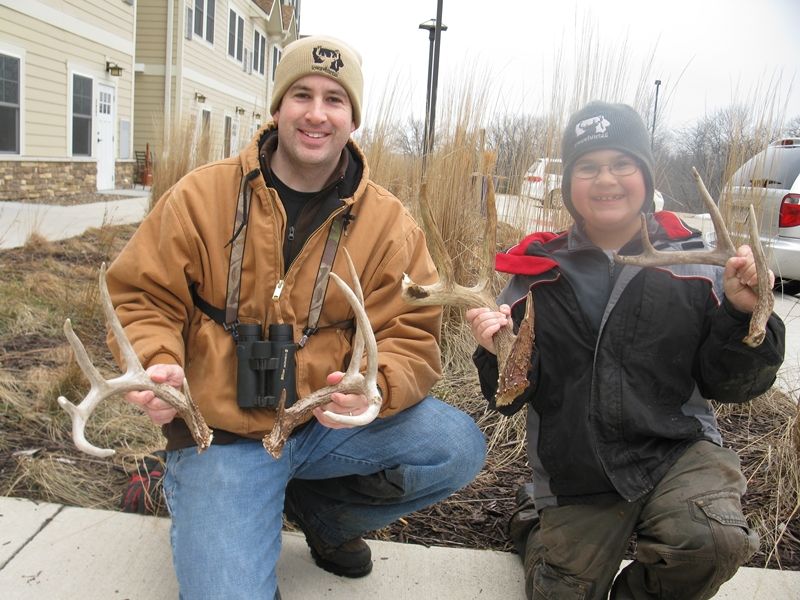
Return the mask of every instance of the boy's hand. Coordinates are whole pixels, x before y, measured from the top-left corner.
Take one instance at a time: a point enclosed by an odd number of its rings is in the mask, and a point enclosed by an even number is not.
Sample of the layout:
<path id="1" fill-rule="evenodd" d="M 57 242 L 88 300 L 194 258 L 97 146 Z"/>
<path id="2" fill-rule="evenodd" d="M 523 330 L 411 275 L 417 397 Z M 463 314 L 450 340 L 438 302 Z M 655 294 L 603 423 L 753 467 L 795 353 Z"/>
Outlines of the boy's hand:
<path id="1" fill-rule="evenodd" d="M 499 306 L 499 311 L 493 311 L 486 307 L 466 310 L 465 316 L 470 326 L 471 332 L 477 343 L 491 353 L 496 354 L 495 345 L 493 339 L 495 333 L 504 327 L 511 327 L 512 322 L 510 317 L 511 311 L 509 305 L 505 304 Z"/>
<path id="2" fill-rule="evenodd" d="M 757 276 L 754 258 L 751 248 L 747 245 L 743 245 L 738 248 L 736 255 L 727 260 L 723 276 L 725 296 L 737 310 L 747 313 L 752 313 L 757 301 Z M 769 270 L 770 288 L 774 285 L 775 278 L 773 272 Z"/>
<path id="3" fill-rule="evenodd" d="M 125 394 L 125 400 L 140 407 L 150 418 L 155 425 L 163 425 L 172 421 L 177 414 L 176 409 L 157 397 L 150 391 L 133 391 Z M 146 369 L 146 372 L 154 383 L 164 383 L 181 391 L 185 375 L 181 366 L 173 364 L 155 364 Z"/>

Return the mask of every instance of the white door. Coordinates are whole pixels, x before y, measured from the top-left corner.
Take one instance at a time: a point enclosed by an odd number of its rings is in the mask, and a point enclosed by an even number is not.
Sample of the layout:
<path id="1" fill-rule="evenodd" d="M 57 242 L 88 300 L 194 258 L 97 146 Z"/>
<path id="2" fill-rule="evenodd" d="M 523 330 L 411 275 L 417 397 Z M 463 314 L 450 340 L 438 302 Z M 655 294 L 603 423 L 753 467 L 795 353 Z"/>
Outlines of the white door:
<path id="1" fill-rule="evenodd" d="M 97 190 L 115 189 L 114 137 L 114 87 L 98 83 L 98 98 L 96 115 L 97 137 L 96 151 L 97 155 Z"/>

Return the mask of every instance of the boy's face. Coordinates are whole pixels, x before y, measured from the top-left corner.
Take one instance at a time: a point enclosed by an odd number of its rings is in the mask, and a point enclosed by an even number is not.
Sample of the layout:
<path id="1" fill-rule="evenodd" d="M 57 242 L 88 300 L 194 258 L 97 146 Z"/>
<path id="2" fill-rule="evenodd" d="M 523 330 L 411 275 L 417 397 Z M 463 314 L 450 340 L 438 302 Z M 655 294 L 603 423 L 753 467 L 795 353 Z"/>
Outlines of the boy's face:
<path id="1" fill-rule="evenodd" d="M 615 150 L 596 150 L 583 155 L 576 161 L 571 173 L 571 198 L 573 206 L 584 220 L 584 227 L 590 238 L 597 242 L 596 236 L 606 239 L 610 236 L 622 240 L 622 245 L 640 230 L 640 212 L 645 199 L 646 189 L 644 177 L 637 161 L 629 154 Z"/>

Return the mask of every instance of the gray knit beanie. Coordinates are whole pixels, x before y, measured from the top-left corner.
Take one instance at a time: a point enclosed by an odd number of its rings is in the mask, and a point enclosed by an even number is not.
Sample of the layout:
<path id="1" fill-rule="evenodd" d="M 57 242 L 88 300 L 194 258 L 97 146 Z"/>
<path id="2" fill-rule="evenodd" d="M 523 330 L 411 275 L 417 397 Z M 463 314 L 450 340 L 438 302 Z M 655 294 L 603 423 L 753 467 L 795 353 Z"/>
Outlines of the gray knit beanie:
<path id="1" fill-rule="evenodd" d="M 356 128 L 360 126 L 363 89 L 363 76 L 361 66 L 361 57 L 359 53 L 343 42 L 329 36 L 310 36 L 296 40 L 285 47 L 281 58 L 276 68 L 273 91 L 270 106 L 270 114 L 274 114 L 279 109 L 282 98 L 291 85 L 305 75 L 323 75 L 339 83 L 347 92 L 352 106 L 353 118 Z"/>
<path id="2" fill-rule="evenodd" d="M 589 151 L 611 149 L 626 152 L 638 160 L 644 178 L 646 189 L 642 212 L 649 213 L 654 212 L 654 179 L 653 175 L 654 161 L 647 128 L 641 116 L 631 107 L 625 104 L 599 101 L 592 101 L 573 114 L 570 118 L 562 138 L 562 159 L 563 163 L 562 196 L 565 205 L 577 222 L 581 216 L 575 211 L 571 197 L 571 176 L 575 161 Z"/>

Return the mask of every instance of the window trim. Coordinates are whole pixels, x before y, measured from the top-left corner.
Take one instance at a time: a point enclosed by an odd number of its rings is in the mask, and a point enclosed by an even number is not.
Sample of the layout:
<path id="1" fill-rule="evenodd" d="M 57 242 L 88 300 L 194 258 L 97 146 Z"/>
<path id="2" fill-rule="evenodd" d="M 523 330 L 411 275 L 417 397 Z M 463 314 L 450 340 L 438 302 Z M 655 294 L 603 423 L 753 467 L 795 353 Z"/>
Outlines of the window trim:
<path id="1" fill-rule="evenodd" d="M 260 57 L 261 71 L 254 63 L 252 72 L 264 78 L 268 68 L 267 61 L 267 55 L 269 48 L 268 39 L 264 31 L 259 28 L 254 26 L 253 29 L 253 50 L 251 55 L 252 59 L 251 62 L 255 62 L 256 57 L 258 54 L 256 46 L 257 42 L 256 36 L 259 36 L 263 47 L 263 52 Z"/>
<path id="2" fill-rule="evenodd" d="M 17 152 L 0 152 L 0 160 L 18 156 L 23 156 L 25 152 L 26 113 L 25 108 L 25 85 L 26 79 L 25 75 L 26 57 L 26 50 L 3 43 L 0 43 L 0 54 L 2 54 L 19 60 L 19 81 L 18 114 L 19 124 L 18 129 Z"/>
<path id="3" fill-rule="evenodd" d="M 212 47 L 214 46 L 215 42 L 216 12 L 217 3 L 216 0 L 192 0 L 191 8 L 192 12 L 192 39 L 196 39 Z M 195 27 L 196 23 L 197 5 L 198 1 L 203 3 L 203 16 L 201 24 L 201 33 L 197 32 Z M 208 24 L 209 6 L 210 2 L 214 2 L 214 9 L 212 13 L 212 26 L 209 30 Z M 209 41 L 209 33 L 210 32 L 211 38 Z"/>
<path id="4" fill-rule="evenodd" d="M 68 126 L 67 145 L 67 156 L 82 159 L 90 159 L 95 158 L 94 127 L 94 113 L 95 99 L 97 91 L 97 78 L 93 75 L 78 69 L 72 69 L 69 71 L 68 90 L 68 99 L 67 122 Z M 90 122 L 89 151 L 89 155 L 79 154 L 74 154 L 73 126 L 74 110 L 74 79 L 76 75 L 90 80 L 92 84 L 92 95 L 90 101 Z"/>
<path id="5" fill-rule="evenodd" d="M 226 45 L 226 57 L 240 65 L 242 65 L 244 60 L 244 54 L 245 45 L 244 40 L 246 33 L 246 20 L 233 5 L 229 5 L 228 16 L 228 21 L 226 31 L 227 36 Z M 235 35 L 234 50 L 234 54 L 230 54 L 230 36 L 232 19 L 231 18 L 231 12 L 236 19 L 237 29 L 238 31 L 238 25 L 241 21 L 242 27 L 241 37 L 237 39 Z M 235 53 L 237 50 L 241 50 L 241 56 L 237 57 Z"/>

